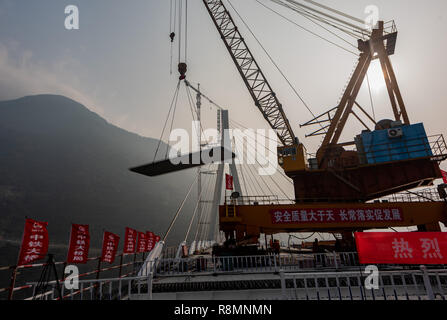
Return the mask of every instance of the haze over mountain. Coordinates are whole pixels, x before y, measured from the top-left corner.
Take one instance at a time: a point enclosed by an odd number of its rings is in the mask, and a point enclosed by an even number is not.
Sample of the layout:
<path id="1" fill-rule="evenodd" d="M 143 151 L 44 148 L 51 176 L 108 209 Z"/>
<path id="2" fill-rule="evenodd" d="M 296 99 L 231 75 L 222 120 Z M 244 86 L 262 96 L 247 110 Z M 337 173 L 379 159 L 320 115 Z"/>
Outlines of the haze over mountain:
<path id="1" fill-rule="evenodd" d="M 92 246 L 98 247 L 101 242 L 103 229 L 123 235 L 126 225 L 142 231 L 148 230 L 163 234 L 193 178 L 189 171 L 155 178 L 149 178 L 130 172 L 128 168 L 152 162 L 158 141 L 131 133 L 112 125 L 80 104 L 63 96 L 37 95 L 0 103 L 0 239 L 21 240 L 25 216 L 49 222 L 50 242 L 54 244 L 68 244 L 70 223 L 91 224 Z M 181 238 L 184 216 L 179 221 L 179 228 L 171 239 L 174 243 Z M 165 152 L 166 144 L 160 149 Z"/>

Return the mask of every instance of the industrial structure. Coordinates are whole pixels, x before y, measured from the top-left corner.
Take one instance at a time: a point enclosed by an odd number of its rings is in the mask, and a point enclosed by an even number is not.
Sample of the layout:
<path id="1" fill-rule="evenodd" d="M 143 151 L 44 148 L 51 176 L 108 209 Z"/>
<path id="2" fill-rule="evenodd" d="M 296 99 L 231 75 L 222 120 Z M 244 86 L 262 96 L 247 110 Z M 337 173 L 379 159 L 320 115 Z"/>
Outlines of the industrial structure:
<path id="1" fill-rule="evenodd" d="M 358 49 L 360 53 L 357 65 L 346 88 L 338 106 L 306 123 L 302 126 L 320 125 L 321 129 L 314 132 L 309 136 L 324 135 L 324 139 L 314 158 L 309 158 L 305 147 L 295 136 L 278 98 L 265 77 L 229 12 L 221 0 L 204 0 L 205 5 L 240 74 L 256 105 L 271 127 L 275 130 L 282 145 L 278 150 L 278 161 L 286 174 L 293 179 L 295 192 L 295 205 L 258 204 L 250 205 L 233 198 L 220 208 L 220 227 L 228 238 L 234 238 L 239 242 L 249 239 L 257 240 L 261 233 L 272 234 L 287 232 L 328 232 L 341 235 L 347 241 L 352 241 L 352 232 L 372 229 L 417 226 L 420 231 L 441 231 L 439 222 L 447 222 L 447 208 L 444 200 L 424 199 L 424 202 L 368 203 L 372 200 L 420 187 L 432 186 L 434 181 L 442 177 L 439 165 L 447 156 L 443 135 L 428 137 L 422 124 L 411 124 L 389 56 L 394 54 L 397 37 L 397 30 L 393 21 L 386 24 L 381 20 L 370 32 L 338 18 L 334 18 L 342 26 L 353 29 L 358 35 Z M 376 122 L 356 100 L 371 63 L 375 58 L 380 61 L 392 108 L 393 119 Z M 365 126 L 365 130 L 348 142 L 339 141 L 349 116 L 354 116 Z M 356 214 L 343 221 L 324 221 L 324 215 L 344 210 Z M 294 1 L 283 1 L 291 9 L 304 8 L 316 16 L 324 13 Z M 274 213 L 296 214 L 295 220 L 275 221 Z M 372 122 L 372 129 L 354 112 L 354 106 Z M 320 218 L 299 219 L 299 213 L 320 213 Z M 397 209 L 401 216 L 396 222 L 387 215 Z M 375 218 L 365 219 L 363 214 L 372 210 Z"/>
<path id="2" fill-rule="evenodd" d="M 375 229 L 387 229 L 416 226 L 419 232 L 441 232 L 440 223 L 447 223 L 447 186 L 443 184 L 430 191 L 417 189 L 424 187 L 433 187 L 435 180 L 442 178 L 440 163 L 447 159 L 447 146 L 442 135 L 428 136 L 423 123 L 411 122 L 390 59 L 395 52 L 398 32 L 394 22 L 380 22 L 368 29 L 363 21 L 312 0 L 270 0 L 276 4 L 298 13 L 318 25 L 335 29 L 357 40 L 358 60 L 337 106 L 305 123 L 301 127 L 320 126 L 306 137 L 323 136 L 323 141 L 314 155 L 309 154 L 304 144 L 296 136 L 279 98 L 271 86 L 226 6 L 222 0 L 203 0 L 204 5 L 258 110 L 276 134 L 281 145 L 277 148 L 278 162 L 286 178 L 293 181 L 294 199 L 283 201 L 272 195 L 250 194 L 242 189 L 238 170 L 234 162 L 235 148 L 228 133 L 230 126 L 229 113 L 204 94 L 200 86 L 194 86 L 187 78 L 186 52 L 182 58 L 182 34 L 183 0 L 170 1 L 176 4 L 172 20 L 178 20 L 178 35 L 175 23 L 171 21 L 170 40 L 179 43 L 179 79 L 162 134 L 166 129 L 170 115 L 174 118 L 180 84 L 184 83 L 189 99 L 192 115 L 197 122 L 198 144 L 196 152 L 176 158 L 177 166 L 168 156 L 155 162 L 159 147 L 151 163 L 130 170 L 150 177 L 193 168 L 198 169 L 195 178 L 164 235 L 151 252 L 138 261 L 135 253 L 132 261 L 125 261 L 126 254 L 122 253 L 120 263 L 108 268 L 98 267 L 84 275 L 94 274 L 97 278 L 82 280 L 80 289 L 59 293 L 59 283 L 55 280 L 36 297 L 37 282 L 15 287 L 15 277 L 9 288 L 0 289 L 11 297 L 15 291 L 34 290 L 32 298 L 49 299 L 213 299 L 377 300 L 447 299 L 447 275 L 443 266 L 437 266 L 430 270 L 398 265 L 388 265 L 382 268 L 380 275 L 381 290 L 367 289 L 362 284 L 367 273 L 360 269 L 361 264 L 355 248 L 354 233 Z M 390 119 L 376 121 L 356 99 L 373 60 L 380 62 L 391 106 Z M 166 241 L 196 183 L 198 187 L 196 204 L 184 240 L 175 248 L 165 248 Z M 322 242 L 320 246 L 302 242 L 298 248 L 281 248 L 272 236 L 281 233 L 326 233 L 332 235 L 335 241 Z M 201 140 L 202 98 L 217 107 L 219 143 L 211 145 Z M 340 141 L 349 117 L 355 117 L 365 129 L 347 141 Z M 233 193 L 227 197 L 222 187 L 227 163 L 234 180 Z M 204 200 L 203 175 L 215 176 L 211 201 Z M 119 278 L 99 279 L 99 273 L 119 269 Z M 187 246 L 194 220 L 198 223 L 194 240 Z M 210 155 L 212 162 L 203 161 L 202 154 Z M 211 166 L 216 160 L 217 170 L 205 170 Z M 22 267 L 27 268 L 42 267 L 42 264 Z M 194 105 L 191 92 L 197 94 Z M 238 15 L 230 0 L 226 0 Z"/>

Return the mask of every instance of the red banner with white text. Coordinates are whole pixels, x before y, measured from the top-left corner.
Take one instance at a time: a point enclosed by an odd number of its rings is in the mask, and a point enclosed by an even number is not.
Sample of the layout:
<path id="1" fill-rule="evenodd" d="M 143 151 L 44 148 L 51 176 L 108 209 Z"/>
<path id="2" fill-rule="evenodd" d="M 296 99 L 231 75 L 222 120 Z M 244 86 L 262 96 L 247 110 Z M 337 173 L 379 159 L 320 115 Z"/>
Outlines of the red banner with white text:
<path id="1" fill-rule="evenodd" d="M 103 244 L 101 260 L 103 262 L 113 263 L 118 249 L 118 246 L 120 237 L 112 233 L 105 231 L 104 233 Z"/>
<path id="2" fill-rule="evenodd" d="M 49 240 L 47 227 L 48 223 L 46 222 L 40 222 L 30 219 L 26 219 L 25 227 L 22 242 L 22 244 L 19 256 L 18 265 L 25 265 L 40 259 L 44 258 L 48 250 Z"/>
<path id="3" fill-rule="evenodd" d="M 233 190 L 233 177 L 230 175 L 226 174 L 226 190 Z"/>
<path id="4" fill-rule="evenodd" d="M 89 225 L 84 225 L 72 224 L 71 234 L 68 254 L 67 259 L 67 264 L 83 264 L 87 263 L 90 243 Z"/>
<path id="5" fill-rule="evenodd" d="M 135 230 L 130 228 L 126 228 L 125 236 L 124 251 L 123 249 L 124 254 L 131 254 L 135 253 L 136 249 L 137 239 L 138 232 Z"/>
<path id="6" fill-rule="evenodd" d="M 142 232 L 138 232 L 138 238 L 137 253 L 141 253 L 146 252 L 147 246 L 147 240 L 146 233 Z"/>
<path id="7" fill-rule="evenodd" d="M 447 233 L 437 232 L 430 232 L 426 233 L 418 232 L 396 233 L 395 232 L 383 233 L 368 233 L 356 233 L 355 237 L 359 258 L 360 264 L 392 264 L 415 265 L 438 265 L 447 264 Z"/>
<path id="8" fill-rule="evenodd" d="M 272 210 L 270 211 L 272 223 L 277 225 L 317 223 L 327 224 L 334 223 L 347 223 L 345 224 L 363 222 L 399 222 L 403 221 L 403 211 L 399 208 L 377 208 L 365 209 L 348 208 L 344 209 L 289 209 Z"/>
<path id="9" fill-rule="evenodd" d="M 148 252 L 151 252 L 155 246 L 155 234 L 149 231 L 147 233 L 146 231 L 147 245 L 146 251 Z"/>

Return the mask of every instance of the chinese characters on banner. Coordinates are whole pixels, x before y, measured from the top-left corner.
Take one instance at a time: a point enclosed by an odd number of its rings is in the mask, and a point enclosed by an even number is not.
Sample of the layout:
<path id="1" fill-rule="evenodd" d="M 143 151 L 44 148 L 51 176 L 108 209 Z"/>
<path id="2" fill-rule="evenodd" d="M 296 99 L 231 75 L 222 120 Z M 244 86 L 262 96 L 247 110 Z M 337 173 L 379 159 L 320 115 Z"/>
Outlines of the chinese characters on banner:
<path id="1" fill-rule="evenodd" d="M 226 190 L 233 190 L 233 177 L 230 175 L 226 174 Z"/>
<path id="2" fill-rule="evenodd" d="M 360 264 L 399 264 L 410 265 L 414 264 L 431 265 L 436 265 L 447 264 L 447 233 L 436 232 L 428 233 L 411 232 L 409 233 L 356 233 L 355 236 Z"/>
<path id="3" fill-rule="evenodd" d="M 446 172 L 442 170 L 441 171 L 443 179 L 443 181 L 446 185 L 447 183 L 447 172 Z"/>
<path id="4" fill-rule="evenodd" d="M 142 232 L 138 232 L 138 238 L 137 253 L 141 253 L 146 252 L 147 246 L 147 242 L 146 233 Z"/>
<path id="5" fill-rule="evenodd" d="M 155 234 L 149 231 L 146 234 L 147 243 L 147 247 L 146 251 L 149 252 L 151 252 L 152 251 L 154 247 L 156 242 L 155 241 Z"/>
<path id="6" fill-rule="evenodd" d="M 384 208 L 358 209 L 353 208 L 349 209 L 294 209 L 270 210 L 272 224 L 296 224 L 319 223 L 336 223 L 373 222 L 399 222 L 403 221 L 403 211 L 399 208 Z"/>
<path id="7" fill-rule="evenodd" d="M 116 253 L 118 249 L 118 246 L 120 237 L 112 233 L 105 231 L 107 232 L 104 232 L 103 244 L 101 261 L 104 262 L 113 263 L 115 259 Z"/>
<path id="8" fill-rule="evenodd" d="M 124 251 L 123 249 L 124 254 L 130 254 L 135 253 L 137 241 L 137 234 L 138 234 L 136 230 L 130 228 L 126 228 L 125 236 Z"/>
<path id="9" fill-rule="evenodd" d="M 47 227 L 48 223 L 44 222 L 40 222 L 30 219 L 26 219 L 25 228 L 20 252 L 19 257 L 18 265 L 23 265 L 28 264 L 37 260 L 44 258 L 48 250 L 49 240 Z"/>
<path id="10" fill-rule="evenodd" d="M 72 264 L 83 264 L 87 263 L 90 243 L 89 226 L 87 225 L 82 225 L 72 224 L 71 234 L 69 248 L 67 259 L 67 263 Z"/>

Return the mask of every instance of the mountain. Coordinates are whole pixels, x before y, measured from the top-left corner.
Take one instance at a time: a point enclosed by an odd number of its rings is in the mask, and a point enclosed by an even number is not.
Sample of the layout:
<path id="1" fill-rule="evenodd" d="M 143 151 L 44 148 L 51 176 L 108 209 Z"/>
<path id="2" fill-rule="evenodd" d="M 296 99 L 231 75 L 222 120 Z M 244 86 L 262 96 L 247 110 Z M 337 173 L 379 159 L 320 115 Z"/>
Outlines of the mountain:
<path id="1" fill-rule="evenodd" d="M 112 125 L 82 105 L 65 97 L 52 95 L 37 95 L 0 103 L 0 239 L 20 241 L 26 217 L 49 222 L 50 243 L 67 245 L 71 223 L 90 224 L 93 246 L 98 248 L 101 244 L 103 230 L 114 232 L 124 238 L 124 228 L 128 226 L 142 231 L 151 230 L 162 236 L 193 179 L 193 172 L 187 171 L 155 178 L 149 178 L 130 172 L 129 168 L 152 162 L 158 141 L 131 133 Z M 171 239 L 173 243 L 181 239 L 187 217 L 181 217 Z M 167 145 L 163 145 L 160 150 L 166 150 Z"/>

